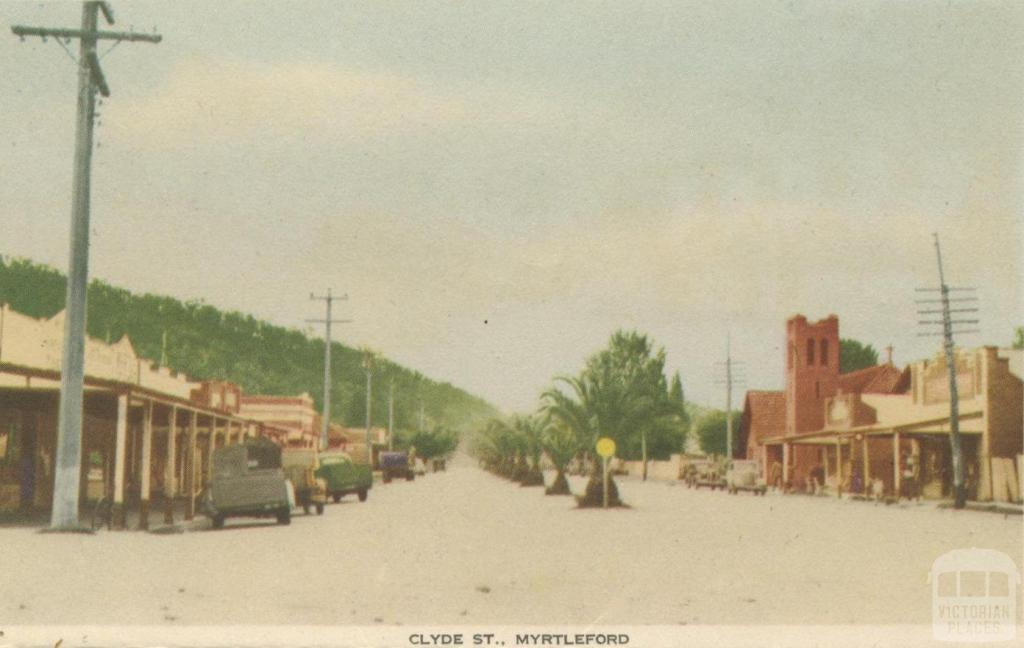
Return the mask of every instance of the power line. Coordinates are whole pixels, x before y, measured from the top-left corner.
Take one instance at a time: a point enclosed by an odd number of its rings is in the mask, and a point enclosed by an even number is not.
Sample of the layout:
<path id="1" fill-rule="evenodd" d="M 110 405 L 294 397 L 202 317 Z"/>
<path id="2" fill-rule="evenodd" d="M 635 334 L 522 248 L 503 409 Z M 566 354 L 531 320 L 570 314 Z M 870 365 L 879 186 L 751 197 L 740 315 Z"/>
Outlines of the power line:
<path id="1" fill-rule="evenodd" d="M 310 295 L 310 300 L 321 300 L 326 302 L 326 315 L 324 319 L 306 319 L 308 323 L 325 323 L 325 343 L 323 408 L 321 430 L 319 445 L 321 450 L 327 449 L 329 439 L 328 435 L 330 414 L 331 372 L 331 325 L 335 323 L 349 323 L 353 320 L 338 320 L 332 319 L 332 306 L 334 300 L 347 300 L 347 294 L 337 297 L 333 296 L 330 287 L 325 296 L 318 296 L 312 293 Z"/>
<path id="2" fill-rule="evenodd" d="M 86 295 L 88 275 L 91 167 L 96 100 L 96 92 L 109 98 L 110 89 L 97 56 L 97 43 L 101 40 L 159 43 L 163 38 L 159 35 L 98 30 L 98 14 L 102 13 L 108 25 L 114 23 L 113 11 L 107 2 L 88 1 L 83 3 L 81 29 L 11 26 L 12 33 L 22 39 L 32 37 L 79 40 L 77 114 L 71 223 L 70 256 L 67 284 L 60 397 L 51 528 L 57 530 L 73 530 L 79 527 L 79 496 L 80 492 Z"/>
<path id="3" fill-rule="evenodd" d="M 942 336 L 948 377 L 950 410 L 950 439 L 954 486 L 954 507 L 958 509 L 966 507 L 966 492 L 961 437 L 959 427 L 959 412 L 957 378 L 955 359 L 954 334 L 964 334 L 978 332 L 977 328 L 954 330 L 954 325 L 965 324 L 979 324 L 979 319 L 953 319 L 952 313 L 978 312 L 978 308 L 966 308 L 952 309 L 949 304 L 953 301 L 976 301 L 976 297 L 968 297 L 955 300 L 949 297 L 950 292 L 970 292 L 977 289 L 966 287 L 952 288 L 946 285 L 939 238 L 937 233 L 933 233 L 940 282 L 938 288 L 917 288 L 916 292 L 939 292 L 941 296 L 939 300 L 920 300 L 916 303 L 940 303 L 942 307 L 940 311 L 926 309 L 917 311 L 919 315 L 942 313 L 942 320 L 919 320 L 917 324 L 925 326 L 941 325 L 941 332 L 930 331 L 919 332 L 917 336 Z"/>
<path id="4" fill-rule="evenodd" d="M 731 335 L 727 333 L 727 339 L 726 358 L 724 362 L 718 362 L 714 363 L 717 369 L 724 369 L 725 374 L 724 378 L 715 379 L 714 384 L 725 387 L 726 405 L 726 455 L 730 460 L 733 454 L 732 394 L 734 386 L 745 386 L 745 377 L 735 375 L 735 369 L 741 369 L 745 363 L 733 359 L 731 355 Z"/>

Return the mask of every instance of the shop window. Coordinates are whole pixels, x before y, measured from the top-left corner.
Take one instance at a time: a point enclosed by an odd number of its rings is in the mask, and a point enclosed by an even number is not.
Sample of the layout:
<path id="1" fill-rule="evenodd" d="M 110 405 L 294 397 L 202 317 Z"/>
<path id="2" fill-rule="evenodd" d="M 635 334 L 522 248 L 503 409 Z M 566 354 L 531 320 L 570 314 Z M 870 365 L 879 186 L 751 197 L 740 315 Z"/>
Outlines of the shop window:
<path id="1" fill-rule="evenodd" d="M 815 353 L 815 341 L 812 339 L 807 339 L 807 365 L 812 367 L 814 363 Z"/>
<path id="2" fill-rule="evenodd" d="M 828 365 L 828 359 L 829 347 L 827 339 L 822 339 L 820 343 L 820 364 L 824 366 Z"/>

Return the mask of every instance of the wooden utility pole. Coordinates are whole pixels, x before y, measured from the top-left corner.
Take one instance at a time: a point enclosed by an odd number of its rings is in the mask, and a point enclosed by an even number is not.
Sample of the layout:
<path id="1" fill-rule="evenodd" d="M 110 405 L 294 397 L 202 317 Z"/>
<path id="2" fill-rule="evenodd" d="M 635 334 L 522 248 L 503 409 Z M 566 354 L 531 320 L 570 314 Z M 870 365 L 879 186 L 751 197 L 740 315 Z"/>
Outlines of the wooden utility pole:
<path id="1" fill-rule="evenodd" d="M 734 384 L 738 382 L 742 382 L 742 377 L 738 377 L 734 375 L 734 370 L 741 362 L 736 361 L 731 358 L 731 336 L 727 334 L 726 362 L 722 363 L 716 363 L 720 366 L 724 366 L 725 374 L 724 380 L 717 381 L 717 384 L 726 386 L 726 457 L 731 460 L 733 457 L 733 437 L 732 414 L 732 392 Z"/>
<path id="2" fill-rule="evenodd" d="M 388 417 L 388 447 L 389 451 L 394 450 L 394 382 L 392 378 L 389 385 Z"/>
<path id="3" fill-rule="evenodd" d="M 55 483 L 50 528 L 56 530 L 73 530 L 79 527 L 79 504 L 81 465 L 81 438 L 83 394 L 86 300 L 88 273 L 91 165 L 96 91 L 109 98 L 110 91 L 100 65 L 97 44 L 100 40 L 158 42 L 163 38 L 156 34 L 98 31 L 98 14 L 102 12 L 107 23 L 114 24 L 113 12 L 107 2 L 88 1 L 83 3 L 81 29 L 72 29 L 13 26 L 11 32 L 22 38 L 36 36 L 44 39 L 51 37 L 65 43 L 76 37 L 79 41 L 76 141 L 74 159 L 70 252 L 67 286 L 57 443 L 55 461 Z"/>
<path id="4" fill-rule="evenodd" d="M 366 448 L 368 465 L 372 468 L 373 464 L 371 429 L 372 384 L 372 380 L 373 364 L 374 360 L 372 351 L 364 350 L 363 365 L 367 375 L 366 402 Z"/>
<path id="5" fill-rule="evenodd" d="M 942 333 L 926 333 L 918 335 L 942 335 L 947 368 L 950 412 L 950 438 L 953 479 L 954 508 L 960 509 L 966 506 L 966 490 L 961 438 L 959 428 L 959 412 L 953 324 L 965 324 L 978 325 L 979 319 L 952 319 L 952 313 L 978 312 L 976 307 L 950 309 L 950 301 L 976 301 L 972 296 L 951 300 L 949 293 L 953 291 L 973 291 L 975 288 L 951 288 L 945 283 L 940 244 L 937 233 L 933 233 L 934 245 L 936 251 L 940 285 L 938 289 L 918 289 L 918 291 L 939 291 L 940 300 L 918 300 L 919 304 L 940 302 L 941 310 L 919 310 L 918 315 L 941 314 L 942 320 L 919 320 L 918 325 L 942 325 Z M 978 330 L 962 330 L 957 333 L 972 333 Z"/>
<path id="6" fill-rule="evenodd" d="M 332 323 L 349 323 L 353 320 L 332 320 L 332 304 L 334 300 L 347 300 L 347 294 L 339 297 L 333 297 L 330 288 L 325 296 L 310 295 L 310 300 L 323 300 L 326 304 L 326 319 L 307 319 L 306 322 L 325 323 L 324 388 L 322 422 L 319 446 L 322 451 L 328 447 L 328 435 L 330 415 L 330 398 L 332 385 L 331 374 L 331 327 Z"/>

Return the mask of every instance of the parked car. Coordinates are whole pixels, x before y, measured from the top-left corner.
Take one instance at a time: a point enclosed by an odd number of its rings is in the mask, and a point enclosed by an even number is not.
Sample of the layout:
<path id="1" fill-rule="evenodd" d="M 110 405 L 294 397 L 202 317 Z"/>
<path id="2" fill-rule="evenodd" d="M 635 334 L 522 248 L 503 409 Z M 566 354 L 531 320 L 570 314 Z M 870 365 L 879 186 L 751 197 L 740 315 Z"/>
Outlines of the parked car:
<path id="1" fill-rule="evenodd" d="M 331 497 L 334 502 L 339 502 L 344 495 L 353 493 L 357 494 L 360 502 L 366 501 L 369 490 L 372 486 L 373 478 L 372 471 L 369 465 L 355 463 L 349 455 L 343 452 L 327 452 L 320 455 L 318 468 L 315 473 L 316 477 L 324 481 L 326 496 Z"/>
<path id="2" fill-rule="evenodd" d="M 713 490 L 720 488 L 724 489 L 727 485 L 723 462 L 715 457 L 696 459 L 690 459 L 683 469 L 683 479 L 689 488 L 709 487 Z"/>
<path id="3" fill-rule="evenodd" d="M 311 508 L 315 508 L 317 515 L 322 515 L 328 494 L 325 480 L 316 476 L 316 471 L 318 467 L 318 450 L 308 448 L 287 448 L 282 451 L 282 463 L 285 474 L 294 487 L 296 504 L 302 507 L 306 514 L 310 513 Z"/>
<path id="4" fill-rule="evenodd" d="M 382 452 L 379 456 L 379 464 L 383 474 L 383 479 L 386 484 L 396 477 L 403 478 L 411 482 L 415 477 L 414 468 L 410 463 L 409 455 L 405 452 Z"/>
<path id="5" fill-rule="evenodd" d="M 757 495 L 764 495 L 767 488 L 764 480 L 760 478 L 758 462 L 750 460 L 732 460 L 726 474 L 727 489 L 730 494 L 735 494 L 740 491 L 749 491 Z"/>
<path id="6" fill-rule="evenodd" d="M 222 528 L 227 517 L 276 517 L 279 524 L 289 524 L 291 509 L 294 503 L 294 491 L 282 469 L 280 448 L 269 440 L 258 438 L 248 440 L 243 444 L 233 445 L 217 449 L 212 453 L 213 471 L 212 480 L 200 499 L 200 510 L 211 519 L 214 528 Z"/>

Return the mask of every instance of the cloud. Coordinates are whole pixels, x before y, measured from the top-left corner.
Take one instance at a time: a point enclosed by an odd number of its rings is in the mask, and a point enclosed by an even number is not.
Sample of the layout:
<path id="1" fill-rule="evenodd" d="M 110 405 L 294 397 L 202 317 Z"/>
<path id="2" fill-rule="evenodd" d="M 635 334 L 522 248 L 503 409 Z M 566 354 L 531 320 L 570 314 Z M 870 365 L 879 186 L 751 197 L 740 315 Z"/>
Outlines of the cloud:
<path id="1" fill-rule="evenodd" d="M 424 82 L 411 75 L 394 72 L 348 68 L 319 61 L 294 61 L 272 64 L 260 64 L 230 59 L 211 61 L 191 57 L 180 62 L 162 85 L 125 108 L 130 114 L 117 121 L 122 136 L 132 141 L 161 148 L 234 147 L 273 140 L 275 147 L 315 146 L 368 138 L 393 137 L 433 130 L 441 130 L 469 123 L 485 126 L 489 123 L 523 124 L 551 118 L 558 108 L 544 97 L 494 85 L 480 85 L 470 88 L 449 87 Z"/>

